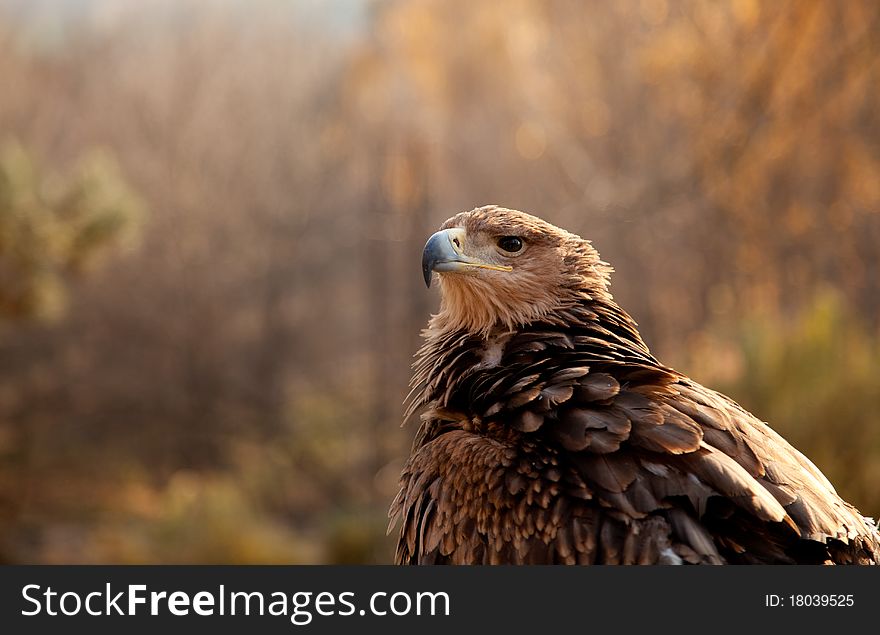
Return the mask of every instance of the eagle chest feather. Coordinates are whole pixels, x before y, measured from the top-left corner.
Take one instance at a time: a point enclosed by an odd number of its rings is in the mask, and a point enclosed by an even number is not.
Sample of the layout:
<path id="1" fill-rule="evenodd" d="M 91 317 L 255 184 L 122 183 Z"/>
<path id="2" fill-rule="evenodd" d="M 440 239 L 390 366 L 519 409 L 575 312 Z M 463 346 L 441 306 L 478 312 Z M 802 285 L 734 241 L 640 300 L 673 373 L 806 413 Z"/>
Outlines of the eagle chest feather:
<path id="1" fill-rule="evenodd" d="M 516 333 L 501 333 L 482 339 L 463 335 L 428 345 L 415 374 L 422 391 L 410 408 L 423 411 L 422 423 L 392 511 L 393 522 L 402 522 L 397 558 L 400 563 L 494 563 L 623 564 L 826 561 L 833 556 L 856 562 L 873 559 L 870 538 L 860 516 L 838 498 L 820 472 L 767 427 L 730 401 L 657 364 L 645 351 L 598 325 L 573 330 L 543 325 Z"/>
<path id="2" fill-rule="evenodd" d="M 666 518 L 651 518 L 627 504 L 623 495 L 635 476 L 629 462 L 604 458 L 600 467 L 595 457 L 573 455 L 591 446 L 607 450 L 623 441 L 632 425 L 623 413 L 608 407 L 621 388 L 611 375 L 578 364 L 586 359 L 569 336 L 556 330 L 515 334 L 501 333 L 484 340 L 459 341 L 454 353 L 427 356 L 423 421 L 395 508 L 405 517 L 398 561 L 469 563 L 531 562 L 536 563 L 652 562 L 680 560 L 668 538 L 671 529 Z M 553 356 L 563 350 L 575 355 L 569 358 Z M 634 494 L 643 497 L 646 492 L 634 487 Z"/>

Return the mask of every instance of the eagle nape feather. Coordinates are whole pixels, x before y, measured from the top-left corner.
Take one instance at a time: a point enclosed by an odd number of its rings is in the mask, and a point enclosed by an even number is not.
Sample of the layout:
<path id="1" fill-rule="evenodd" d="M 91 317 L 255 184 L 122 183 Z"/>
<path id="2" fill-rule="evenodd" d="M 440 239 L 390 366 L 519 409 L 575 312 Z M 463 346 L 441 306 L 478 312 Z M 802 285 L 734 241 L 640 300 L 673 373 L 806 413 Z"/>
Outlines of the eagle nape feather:
<path id="1" fill-rule="evenodd" d="M 426 243 L 422 266 L 427 284 L 438 274 L 442 304 L 423 333 L 425 341 L 417 355 L 406 417 L 419 414 L 421 423 L 389 514 L 398 531 L 397 564 L 877 564 L 880 560 L 880 537 L 873 522 L 841 498 L 820 470 L 771 428 L 730 399 L 661 364 L 646 347 L 632 318 L 614 301 L 608 289 L 611 270 L 588 241 L 533 216 L 497 206 L 486 206 L 452 216 Z"/>

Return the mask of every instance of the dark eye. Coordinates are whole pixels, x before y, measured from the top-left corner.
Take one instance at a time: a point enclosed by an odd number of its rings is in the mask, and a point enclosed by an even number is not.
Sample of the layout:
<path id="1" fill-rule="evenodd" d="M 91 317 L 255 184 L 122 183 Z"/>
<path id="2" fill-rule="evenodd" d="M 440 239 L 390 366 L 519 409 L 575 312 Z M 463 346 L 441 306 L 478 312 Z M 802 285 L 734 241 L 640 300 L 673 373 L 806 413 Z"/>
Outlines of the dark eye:
<path id="1" fill-rule="evenodd" d="M 523 242 L 521 238 L 514 236 L 501 236 L 497 242 L 498 246 L 503 250 L 509 252 L 517 252 L 521 250 L 523 246 Z"/>

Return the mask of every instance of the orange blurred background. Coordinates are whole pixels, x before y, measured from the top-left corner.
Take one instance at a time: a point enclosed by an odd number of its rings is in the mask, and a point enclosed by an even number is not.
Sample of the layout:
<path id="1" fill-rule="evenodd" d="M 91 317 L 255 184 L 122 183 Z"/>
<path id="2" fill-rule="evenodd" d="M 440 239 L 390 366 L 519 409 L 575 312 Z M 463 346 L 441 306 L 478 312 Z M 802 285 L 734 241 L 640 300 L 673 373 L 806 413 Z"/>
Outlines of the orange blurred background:
<path id="1" fill-rule="evenodd" d="M 380 1 L 0 0 L 0 562 L 391 562 L 393 540 L 385 536 L 385 513 L 414 430 L 399 427 L 412 352 L 437 296 L 424 289 L 418 262 L 425 237 L 454 212 L 493 202 L 531 212 L 590 239 L 616 270 L 613 291 L 662 361 L 735 398 L 809 455 L 866 515 L 880 515 L 880 42 L 880 5 L 876 1 L 638 0 Z"/>

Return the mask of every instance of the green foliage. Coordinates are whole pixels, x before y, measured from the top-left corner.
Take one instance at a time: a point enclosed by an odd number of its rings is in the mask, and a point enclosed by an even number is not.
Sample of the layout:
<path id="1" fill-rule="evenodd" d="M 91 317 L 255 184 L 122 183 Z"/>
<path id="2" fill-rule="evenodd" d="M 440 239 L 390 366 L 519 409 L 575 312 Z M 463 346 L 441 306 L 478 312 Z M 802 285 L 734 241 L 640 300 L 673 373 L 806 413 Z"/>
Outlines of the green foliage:
<path id="1" fill-rule="evenodd" d="M 713 328 L 692 353 L 690 365 L 696 378 L 734 398 L 746 408 L 770 424 L 822 469 L 843 496 L 869 515 L 880 515 L 880 398 L 880 333 L 870 328 L 833 292 L 827 290 L 817 294 L 813 303 L 793 321 L 776 313 L 753 312 L 739 322 Z"/>
<path id="2" fill-rule="evenodd" d="M 152 485 L 133 472 L 128 479 L 106 489 L 96 482 L 78 481 L 55 486 L 69 493 L 64 500 L 56 501 L 46 515 L 39 513 L 24 520 L 19 530 L 34 535 L 40 525 L 48 523 L 53 530 L 40 533 L 41 551 L 40 559 L 45 562 L 80 563 L 112 562 L 133 564 L 148 563 L 297 563 L 318 561 L 317 547 L 279 520 L 262 510 L 234 477 L 214 472 L 179 470 L 162 485 Z M 20 532 L 10 532 L 6 540 L 14 541 L 5 545 L 0 531 L 0 547 L 12 548 L 21 562 Z"/>
<path id="3" fill-rule="evenodd" d="M 81 156 L 71 173 L 64 176 L 47 173 L 27 150 L 14 141 L 0 146 L 0 316 L 50 318 L 58 316 L 65 304 L 64 283 L 67 274 L 80 272 L 106 251 L 106 247 L 132 237 L 144 205 L 126 182 L 112 156 L 105 151 L 93 150 Z"/>
<path id="4" fill-rule="evenodd" d="M 327 526 L 324 530 L 324 552 L 322 562 L 332 564 L 387 564 L 396 547 L 396 535 L 386 535 L 388 520 L 385 507 L 377 505 L 372 508 L 353 509 L 330 518 Z"/>
<path id="5" fill-rule="evenodd" d="M 140 501 L 134 495 L 120 506 L 130 512 L 123 522 L 107 522 L 94 538 L 97 559 L 111 561 L 185 563 L 244 563 L 301 562 L 311 560 L 304 544 L 290 529 L 261 511 L 232 477 L 181 471 L 172 478 L 164 489 L 155 491 L 133 485 L 129 488 L 133 493 L 142 490 Z"/>

